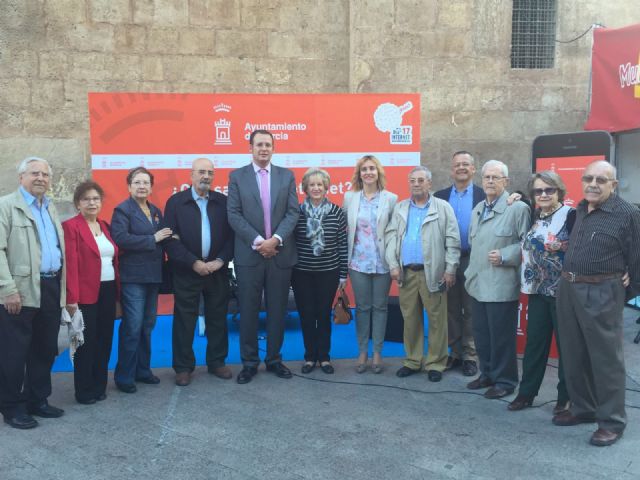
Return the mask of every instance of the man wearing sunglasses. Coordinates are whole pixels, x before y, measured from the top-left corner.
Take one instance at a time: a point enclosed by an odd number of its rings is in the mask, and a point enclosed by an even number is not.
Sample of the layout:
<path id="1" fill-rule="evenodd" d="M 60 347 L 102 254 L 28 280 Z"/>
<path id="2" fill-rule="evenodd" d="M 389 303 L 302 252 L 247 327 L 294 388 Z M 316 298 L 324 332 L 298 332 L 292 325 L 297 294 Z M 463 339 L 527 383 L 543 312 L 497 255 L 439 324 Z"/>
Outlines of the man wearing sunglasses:
<path id="1" fill-rule="evenodd" d="M 570 426 L 586 423 L 598 423 L 598 428 L 591 437 L 590 443 L 597 446 L 611 445 L 620 438 L 626 425 L 625 400 L 625 369 L 623 353 L 623 311 L 626 294 L 622 278 L 626 271 L 630 278 L 629 297 L 638 295 L 640 276 L 640 210 L 615 194 L 617 183 L 615 166 L 605 161 L 597 161 L 588 165 L 582 178 L 582 185 L 585 198 L 578 204 L 576 221 L 570 237 L 557 296 L 558 329 L 568 391 L 572 402 L 571 409 L 553 417 L 553 423 L 558 426 Z"/>

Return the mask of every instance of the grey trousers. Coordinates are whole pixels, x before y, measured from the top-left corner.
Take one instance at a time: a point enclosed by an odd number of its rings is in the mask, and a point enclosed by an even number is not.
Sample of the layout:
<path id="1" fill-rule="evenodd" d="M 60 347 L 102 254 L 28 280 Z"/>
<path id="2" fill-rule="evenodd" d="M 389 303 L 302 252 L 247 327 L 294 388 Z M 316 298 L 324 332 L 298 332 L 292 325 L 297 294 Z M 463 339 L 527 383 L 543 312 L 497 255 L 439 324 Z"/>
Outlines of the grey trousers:
<path id="1" fill-rule="evenodd" d="M 559 337 L 562 353 L 561 360 L 563 364 L 568 392 L 572 402 L 571 411 L 575 416 L 596 418 L 599 427 L 616 432 L 622 432 L 626 425 L 625 399 L 626 377 L 623 350 L 623 314 L 625 290 L 620 279 L 610 279 L 597 284 L 571 283 L 561 277 L 558 289 L 556 302 L 557 308 Z"/>
<path id="2" fill-rule="evenodd" d="M 473 321 L 473 328 L 481 376 L 489 379 L 498 386 L 507 390 L 512 390 L 518 385 L 518 372 L 516 352 L 516 337 L 518 306 L 518 301 L 504 302 L 480 302 L 473 299 L 472 313 Z"/>
<path id="3" fill-rule="evenodd" d="M 358 345 L 360 353 L 368 352 L 368 346 L 370 334 L 373 341 L 373 352 L 381 354 L 386 331 L 388 298 L 391 279 L 390 274 L 366 274 L 350 269 L 349 273 L 356 303 L 356 328 Z"/>
<path id="4" fill-rule="evenodd" d="M 454 286 L 448 290 L 447 294 L 448 316 L 448 344 L 451 349 L 450 356 L 455 359 L 468 360 L 476 361 L 476 349 L 473 335 L 472 314 L 472 298 L 467 292 L 464 286 L 465 282 L 464 272 L 467 268 L 469 263 L 469 256 L 460 258 L 460 264 L 456 273 L 456 282 Z"/>

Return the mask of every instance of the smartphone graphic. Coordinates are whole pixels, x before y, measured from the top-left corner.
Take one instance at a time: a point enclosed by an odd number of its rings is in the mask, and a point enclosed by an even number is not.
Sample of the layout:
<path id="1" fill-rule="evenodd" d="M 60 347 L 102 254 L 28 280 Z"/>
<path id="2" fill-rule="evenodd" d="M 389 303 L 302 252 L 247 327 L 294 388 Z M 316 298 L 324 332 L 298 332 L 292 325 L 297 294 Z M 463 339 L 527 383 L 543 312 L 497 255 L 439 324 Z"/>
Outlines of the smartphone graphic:
<path id="1" fill-rule="evenodd" d="M 583 197 L 581 178 L 586 167 L 590 163 L 597 160 L 611 161 L 613 157 L 613 144 L 611 135 L 605 131 L 590 131 L 539 136 L 534 140 L 532 150 L 532 172 L 551 170 L 559 174 L 567 187 L 567 194 L 564 201 L 566 205 L 575 207 Z"/>

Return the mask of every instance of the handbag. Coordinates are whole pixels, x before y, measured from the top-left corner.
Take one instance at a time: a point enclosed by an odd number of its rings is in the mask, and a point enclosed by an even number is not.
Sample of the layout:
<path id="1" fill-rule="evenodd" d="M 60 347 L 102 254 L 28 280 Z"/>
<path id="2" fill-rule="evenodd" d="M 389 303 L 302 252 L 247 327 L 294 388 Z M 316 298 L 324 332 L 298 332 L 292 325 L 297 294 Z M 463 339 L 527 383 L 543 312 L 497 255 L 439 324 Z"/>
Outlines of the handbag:
<path id="1" fill-rule="evenodd" d="M 352 313 L 350 307 L 350 302 L 347 294 L 344 288 L 339 291 L 337 299 L 333 307 L 333 320 L 334 324 L 348 324 L 352 319 Z"/>

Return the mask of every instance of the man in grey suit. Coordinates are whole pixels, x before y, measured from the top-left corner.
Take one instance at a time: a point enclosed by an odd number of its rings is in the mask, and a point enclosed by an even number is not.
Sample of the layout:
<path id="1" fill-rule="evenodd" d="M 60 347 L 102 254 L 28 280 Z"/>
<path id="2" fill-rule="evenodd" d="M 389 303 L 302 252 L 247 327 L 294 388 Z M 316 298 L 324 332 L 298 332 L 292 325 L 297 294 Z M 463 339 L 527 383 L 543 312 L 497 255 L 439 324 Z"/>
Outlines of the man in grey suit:
<path id="1" fill-rule="evenodd" d="M 290 170 L 272 165 L 271 160 L 274 150 L 273 134 L 265 130 L 255 130 L 250 137 L 250 151 L 252 155 L 252 163 L 230 173 L 227 205 L 229 223 L 235 232 L 234 255 L 234 266 L 238 283 L 240 319 L 240 350 L 243 367 L 236 380 L 239 384 L 249 383 L 257 372 L 260 361 L 258 350 L 258 316 L 264 291 L 266 310 L 267 350 L 265 360 L 267 369 L 281 378 L 292 378 L 291 372 L 281 361 L 280 351 L 284 335 L 284 320 L 286 312 L 292 267 L 297 261 L 297 252 L 293 232 L 299 216 L 299 208 L 294 175 Z"/>

